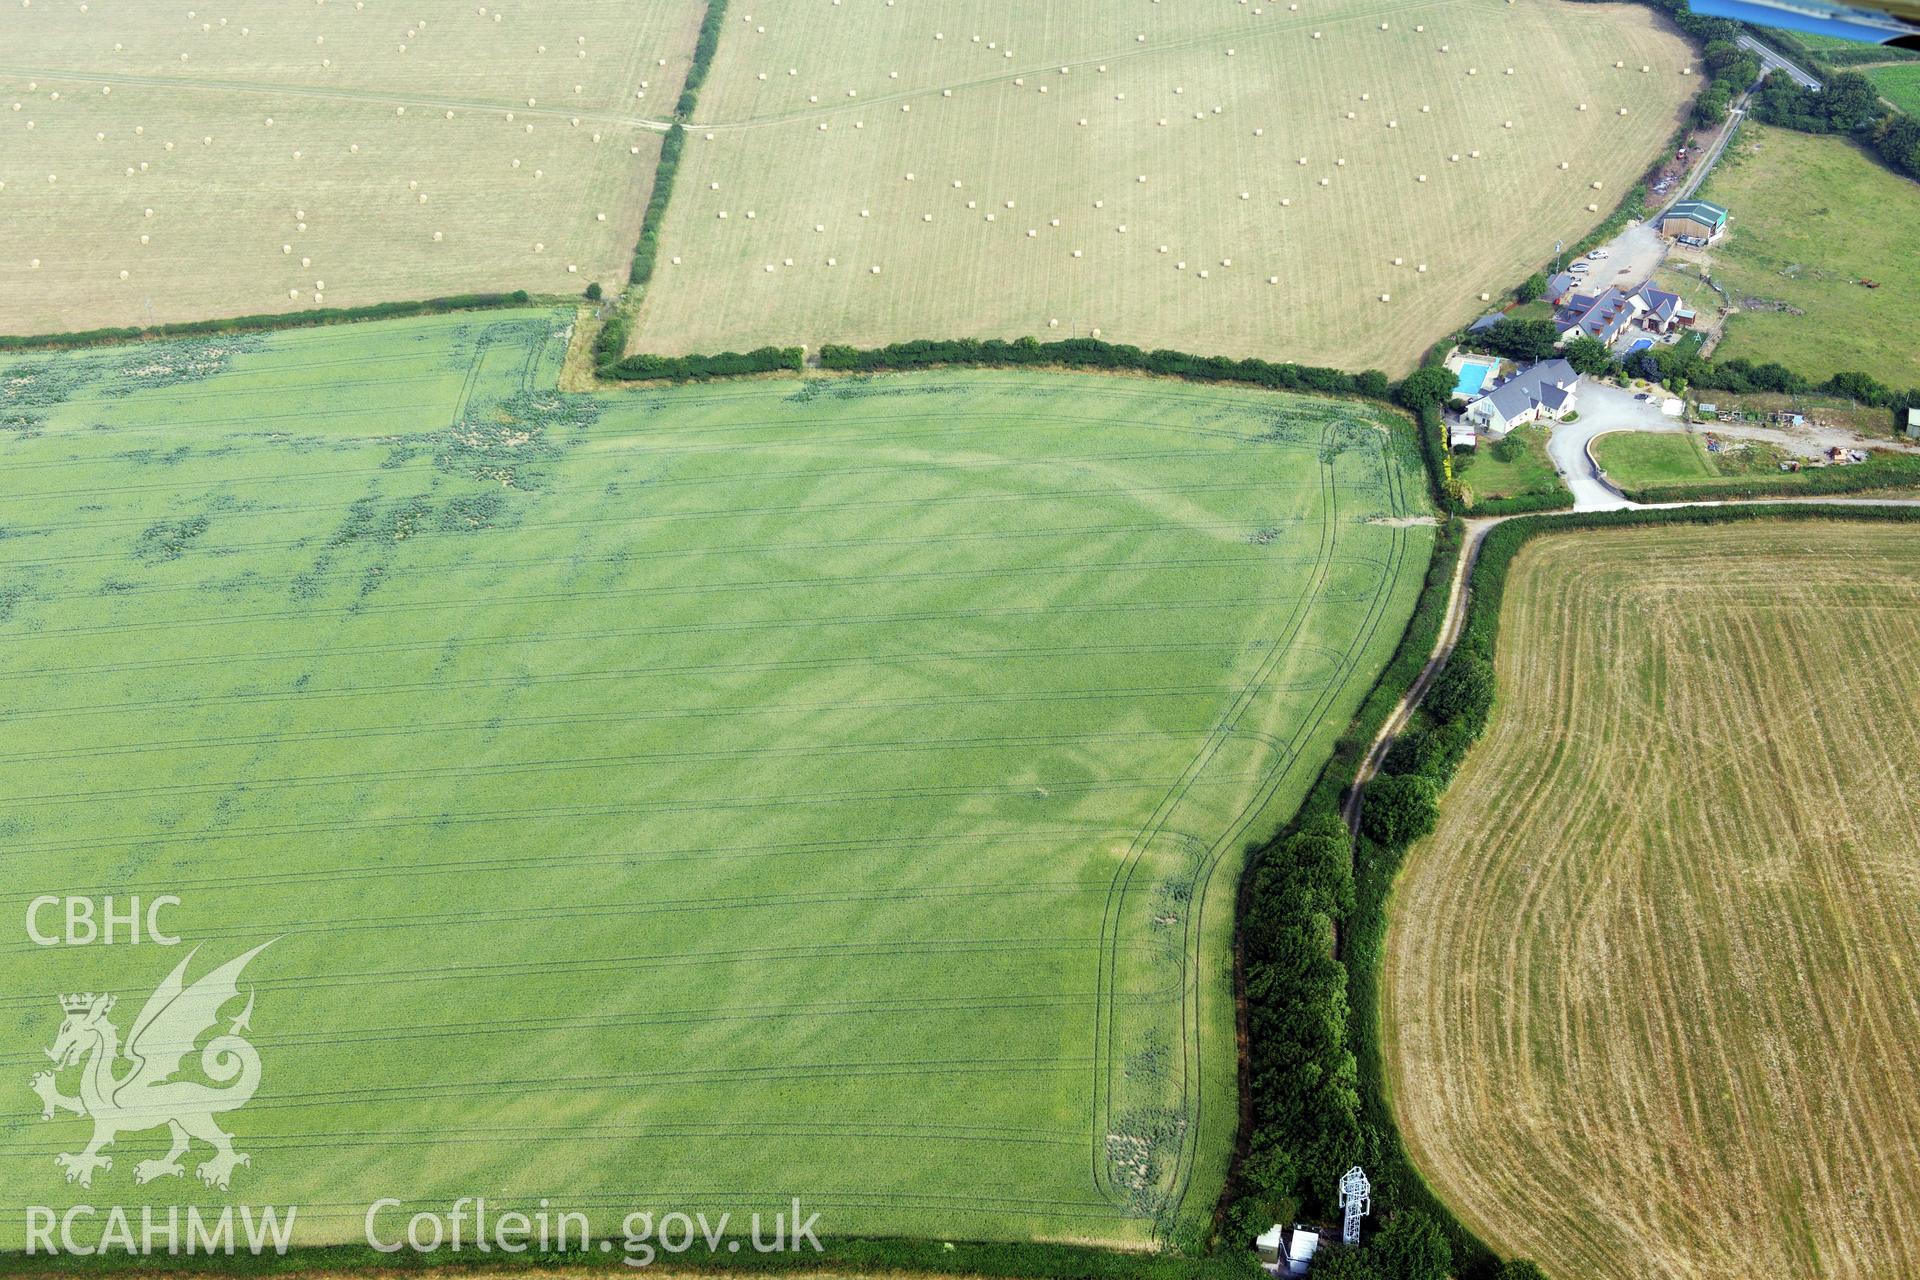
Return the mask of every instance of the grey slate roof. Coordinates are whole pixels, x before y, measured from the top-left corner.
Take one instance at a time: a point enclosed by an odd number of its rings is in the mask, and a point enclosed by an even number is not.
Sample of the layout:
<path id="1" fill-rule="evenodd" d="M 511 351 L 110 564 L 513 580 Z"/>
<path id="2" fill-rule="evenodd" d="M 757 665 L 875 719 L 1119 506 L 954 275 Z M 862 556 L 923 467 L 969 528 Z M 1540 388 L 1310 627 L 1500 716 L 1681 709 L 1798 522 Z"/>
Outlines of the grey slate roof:
<path id="1" fill-rule="evenodd" d="M 1481 317 L 1470 325 L 1468 331 L 1470 333 L 1480 333 L 1489 330 L 1505 317 L 1502 313 L 1490 313 Z"/>
<path id="2" fill-rule="evenodd" d="M 1537 403 L 1556 413 L 1571 399 L 1570 390 L 1580 376 L 1564 358 L 1538 363 L 1516 375 L 1481 398 L 1489 401 L 1502 418 L 1510 420 L 1526 412 Z"/>

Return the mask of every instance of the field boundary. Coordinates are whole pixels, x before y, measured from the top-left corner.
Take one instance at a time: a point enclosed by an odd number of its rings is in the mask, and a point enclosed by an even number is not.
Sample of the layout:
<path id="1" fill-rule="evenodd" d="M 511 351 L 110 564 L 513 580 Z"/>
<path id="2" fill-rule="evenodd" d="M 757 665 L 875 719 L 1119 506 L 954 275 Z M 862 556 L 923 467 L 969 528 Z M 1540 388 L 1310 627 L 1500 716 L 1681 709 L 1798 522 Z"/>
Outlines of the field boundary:
<path id="1" fill-rule="evenodd" d="M 519 290 L 505 293 L 483 293 L 374 304 L 353 308 L 328 308 L 278 314 L 260 314 L 132 328 L 116 328 L 37 335 L 0 335 L 0 352 L 72 349 L 240 333 L 302 328 L 460 312 L 496 310 L 574 302 L 572 297 L 557 298 Z"/>

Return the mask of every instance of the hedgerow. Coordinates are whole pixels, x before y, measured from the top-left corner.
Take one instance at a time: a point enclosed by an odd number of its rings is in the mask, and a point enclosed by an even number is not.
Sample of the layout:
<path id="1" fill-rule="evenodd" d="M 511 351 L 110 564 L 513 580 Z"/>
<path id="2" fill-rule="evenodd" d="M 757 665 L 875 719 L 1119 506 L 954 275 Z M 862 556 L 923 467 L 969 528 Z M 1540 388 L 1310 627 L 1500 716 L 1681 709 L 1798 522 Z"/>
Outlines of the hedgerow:
<path id="1" fill-rule="evenodd" d="M 286 328 L 307 327 L 368 320 L 410 317 L 450 312 L 495 309 L 526 306 L 531 296 L 523 290 L 506 293 L 476 293 L 419 300 L 389 302 L 351 308 L 328 308 L 267 315 L 253 315 L 141 327 L 115 328 L 31 336 L 0 336 L 0 351 L 54 348 L 72 348 Z"/>
<path id="2" fill-rule="evenodd" d="M 728 352 L 674 356 L 639 354 L 630 356 L 598 371 L 602 378 L 632 381 L 698 381 L 776 371 L 799 371 L 803 368 L 804 351 L 797 347 L 762 347 L 746 353 Z"/>

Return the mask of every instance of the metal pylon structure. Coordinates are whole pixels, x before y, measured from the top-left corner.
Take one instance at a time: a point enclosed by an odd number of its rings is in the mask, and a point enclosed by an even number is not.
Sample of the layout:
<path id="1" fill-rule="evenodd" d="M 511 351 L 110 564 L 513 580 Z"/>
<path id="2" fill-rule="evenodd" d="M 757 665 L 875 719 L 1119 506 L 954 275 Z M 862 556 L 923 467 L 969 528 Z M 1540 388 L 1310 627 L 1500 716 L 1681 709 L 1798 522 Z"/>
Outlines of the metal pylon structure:
<path id="1" fill-rule="evenodd" d="M 1371 1183 L 1360 1166 L 1353 1166 L 1341 1177 L 1338 1190 L 1338 1204 L 1344 1211 L 1343 1244 L 1354 1245 L 1359 1243 L 1362 1219 L 1370 1212 L 1370 1199 Z"/>

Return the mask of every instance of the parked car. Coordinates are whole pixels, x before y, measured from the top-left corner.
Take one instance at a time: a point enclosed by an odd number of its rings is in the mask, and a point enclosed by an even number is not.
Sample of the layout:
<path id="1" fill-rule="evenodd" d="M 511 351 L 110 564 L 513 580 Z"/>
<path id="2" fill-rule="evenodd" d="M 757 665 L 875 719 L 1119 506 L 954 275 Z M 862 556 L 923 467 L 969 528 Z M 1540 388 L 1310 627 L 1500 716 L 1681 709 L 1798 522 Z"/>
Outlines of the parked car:
<path id="1" fill-rule="evenodd" d="M 1583 261 L 1576 261 L 1568 267 L 1569 274 L 1578 275 L 1587 273 L 1590 269 L 1590 265 Z"/>
<path id="2" fill-rule="evenodd" d="M 1587 256 L 1591 259 L 1596 260 L 1602 260 L 1607 259 L 1610 255 L 1610 250 L 1604 247 L 1592 250 Z"/>

